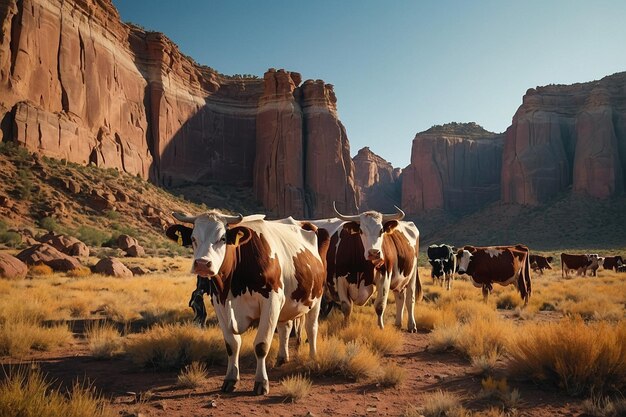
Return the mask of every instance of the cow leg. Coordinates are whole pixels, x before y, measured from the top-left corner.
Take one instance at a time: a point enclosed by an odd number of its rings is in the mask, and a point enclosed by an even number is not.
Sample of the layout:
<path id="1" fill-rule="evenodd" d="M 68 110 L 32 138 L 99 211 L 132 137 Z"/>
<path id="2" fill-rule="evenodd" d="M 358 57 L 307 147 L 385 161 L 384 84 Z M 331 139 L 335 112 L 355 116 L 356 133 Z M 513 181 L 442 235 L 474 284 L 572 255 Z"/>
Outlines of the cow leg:
<path id="1" fill-rule="evenodd" d="M 412 278 L 405 289 L 404 303 L 407 311 L 408 320 L 407 327 L 408 332 L 415 333 L 417 329 L 414 312 L 416 297 L 416 285 L 419 278 L 417 275 L 417 265 L 416 270 Z"/>
<path id="2" fill-rule="evenodd" d="M 483 301 L 486 303 L 487 303 L 489 294 L 489 289 L 487 285 L 483 285 L 482 288 Z"/>
<path id="3" fill-rule="evenodd" d="M 391 279 L 388 273 L 380 274 L 382 273 L 377 273 L 378 277 L 375 281 L 376 282 L 377 296 L 375 302 L 375 310 L 378 317 L 378 325 L 380 329 L 384 329 L 383 317 L 387 302 L 388 295 L 390 287 L 390 283 Z"/>
<path id="4" fill-rule="evenodd" d="M 406 288 L 401 291 L 394 291 L 394 295 L 396 306 L 396 311 L 395 324 L 397 328 L 401 329 L 402 327 L 404 308 L 405 308 Z"/>
<path id="5" fill-rule="evenodd" d="M 225 340 L 228 357 L 228 363 L 227 372 L 222 386 L 220 391 L 227 393 L 234 391 L 236 385 L 239 380 L 239 363 L 238 363 L 241 344 L 241 336 L 224 330 L 223 333 Z"/>
<path id="6" fill-rule="evenodd" d="M 291 320 L 282 323 L 278 323 L 277 326 L 279 341 L 279 346 L 277 360 L 276 366 L 280 366 L 285 363 L 289 362 L 288 341 L 294 322 Z"/>
<path id="7" fill-rule="evenodd" d="M 294 319 L 293 324 L 294 322 L 294 329 L 296 340 L 296 346 L 298 346 L 299 347 L 302 343 L 302 331 L 305 324 L 305 316 L 301 316 L 298 318 Z M 321 310 L 321 303 L 320 305 L 320 312 Z"/>
<path id="8" fill-rule="evenodd" d="M 303 317 L 307 335 L 309 345 L 310 353 L 310 357 L 313 359 L 316 355 L 316 347 L 318 328 L 318 320 L 321 304 L 317 303 L 307 312 L 305 318 Z"/>
<path id="9" fill-rule="evenodd" d="M 268 354 L 274 332 L 276 329 L 279 315 L 285 301 L 284 295 L 276 293 L 271 293 L 263 306 L 259 320 L 259 325 L 254 342 L 254 346 L 257 363 L 255 378 L 255 382 L 253 391 L 255 395 L 265 395 L 269 393 L 269 382 L 266 367 L 266 358 Z"/>
<path id="10" fill-rule="evenodd" d="M 449 292 L 451 290 L 451 286 L 452 274 L 450 273 L 445 273 L 444 275 L 446 283 L 446 288 Z"/>
<path id="11" fill-rule="evenodd" d="M 352 309 L 352 301 L 348 299 L 349 300 L 342 300 L 341 303 L 341 310 L 344 316 L 343 325 L 346 326 L 349 324 L 349 321 Z"/>

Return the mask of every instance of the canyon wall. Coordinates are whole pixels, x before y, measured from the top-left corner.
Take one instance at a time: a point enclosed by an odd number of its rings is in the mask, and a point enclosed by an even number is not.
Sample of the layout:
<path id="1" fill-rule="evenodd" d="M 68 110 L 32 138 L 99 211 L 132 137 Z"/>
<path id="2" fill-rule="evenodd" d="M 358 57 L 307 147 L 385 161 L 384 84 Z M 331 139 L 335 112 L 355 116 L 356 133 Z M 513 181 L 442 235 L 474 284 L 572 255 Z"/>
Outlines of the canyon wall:
<path id="1" fill-rule="evenodd" d="M 330 85 L 317 81 L 302 82 L 293 76 L 293 90 L 272 98 L 276 71 L 262 79 L 225 76 L 208 67 L 201 66 L 185 55 L 164 35 L 121 22 L 117 11 L 109 0 L 0 0 L 0 140 L 16 141 L 33 152 L 82 164 L 92 163 L 103 168 L 116 168 L 166 186 L 178 185 L 185 182 L 228 183 L 251 187 L 268 210 L 278 215 L 331 215 L 333 199 L 346 210 L 355 209 L 356 198 L 348 140 L 336 113 L 336 101 Z M 257 152 L 273 139 L 282 146 L 282 156 L 261 154 L 256 162 Z M 282 119 L 274 122 L 276 108 Z M 317 178 L 318 169 L 324 169 L 324 174 Z M 328 161 L 341 164 L 339 169 Z"/>
<path id="2" fill-rule="evenodd" d="M 498 200 L 500 196 L 500 172 L 502 165 L 503 136 L 485 130 L 474 123 L 452 123 L 441 126 L 435 126 L 428 130 L 417 134 L 413 140 L 410 164 L 402 172 L 402 208 L 408 213 L 418 213 L 430 210 L 443 210 L 457 212 L 466 212 L 474 210 L 490 202 Z"/>
<path id="3" fill-rule="evenodd" d="M 502 168 L 502 198 L 503 202 L 535 205 L 546 202 L 556 194 L 571 188 L 575 192 L 599 198 L 605 198 L 623 193 L 624 189 L 626 160 L 626 73 L 618 73 L 593 82 L 569 85 L 552 85 L 528 90 L 523 98 L 523 102 L 514 115 L 512 125 L 507 129 Z"/>
<path id="4" fill-rule="evenodd" d="M 391 164 L 378 155 L 371 151 L 368 146 L 360 149 L 353 159 L 355 170 L 355 183 L 357 184 L 359 199 L 359 207 L 361 211 L 368 210 L 374 210 L 391 213 L 394 212 L 394 205 L 401 206 L 401 176 L 402 170 L 398 168 L 394 168 Z"/>

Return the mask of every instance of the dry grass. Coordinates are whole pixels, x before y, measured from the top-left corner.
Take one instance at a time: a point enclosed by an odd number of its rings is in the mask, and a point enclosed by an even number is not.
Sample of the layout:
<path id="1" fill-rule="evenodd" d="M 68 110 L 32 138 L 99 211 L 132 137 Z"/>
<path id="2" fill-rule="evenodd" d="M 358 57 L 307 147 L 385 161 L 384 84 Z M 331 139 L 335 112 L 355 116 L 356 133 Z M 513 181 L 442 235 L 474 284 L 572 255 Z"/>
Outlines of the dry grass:
<path id="1" fill-rule="evenodd" d="M 207 381 L 208 377 L 207 369 L 205 364 L 200 362 L 192 362 L 191 364 L 185 367 L 183 371 L 181 371 L 177 377 L 177 385 L 184 388 L 196 388 L 201 386 Z"/>
<path id="2" fill-rule="evenodd" d="M 58 390 L 53 390 L 50 383 L 45 381 L 44 377 L 37 371 L 28 372 L 23 369 L 8 375 L 0 385 L 0 415 L 5 416 L 69 417 L 82 417 L 86 416 L 101 417 L 112 417 L 116 415 L 106 407 L 105 401 L 101 396 L 97 395 L 91 387 L 75 383 L 66 396 Z"/>
<path id="3" fill-rule="evenodd" d="M 293 375 L 285 378 L 280 382 L 287 398 L 291 400 L 292 402 L 296 402 L 308 396 L 311 391 L 312 387 L 312 382 L 306 377 L 302 375 Z"/>
<path id="4" fill-rule="evenodd" d="M 582 407 L 584 414 L 593 417 L 617 417 L 626 415 L 626 401 L 623 397 L 616 400 L 612 400 L 608 397 L 598 396 L 593 396 L 582 403 Z"/>
<path id="5" fill-rule="evenodd" d="M 525 376 L 539 382 L 553 384 L 573 395 L 591 392 L 600 393 L 616 391 L 624 392 L 626 386 L 626 322 L 622 322 L 616 325 L 605 323 L 593 323 L 585 324 L 581 319 L 576 320 L 564 320 L 558 323 L 544 324 L 529 324 L 519 335 L 516 341 L 509 349 L 510 359 L 510 370 L 512 374 Z"/>
<path id="6" fill-rule="evenodd" d="M 498 359 L 498 354 L 493 353 L 489 355 L 484 355 L 476 357 L 471 358 L 471 364 L 473 373 L 480 375 L 487 375 L 493 373 Z"/>
<path id="7" fill-rule="evenodd" d="M 34 276 L 48 276 L 53 274 L 54 273 L 53 269 L 49 266 L 44 264 L 40 264 L 38 265 L 34 265 L 29 268 L 28 273 L 29 275 Z"/>
<path id="8" fill-rule="evenodd" d="M 395 364 L 381 366 L 381 372 L 376 377 L 376 382 L 384 387 L 398 387 L 403 384 L 407 377 L 407 374 L 405 370 L 399 366 Z"/>
<path id="9" fill-rule="evenodd" d="M 430 417 L 464 417 L 469 416 L 469 412 L 462 406 L 458 395 L 440 390 L 434 392 L 425 394 L 422 398 L 422 406 L 418 408 L 412 405 L 409 406 L 404 415 L 407 417 L 415 417 L 419 416 Z"/>
<path id="10" fill-rule="evenodd" d="M 125 351 L 135 363 L 145 366 L 149 366 L 159 369 L 179 369 L 195 361 L 201 361 L 213 363 L 225 357 L 225 349 L 221 330 L 215 327 L 209 327 L 203 330 L 191 324 L 179 325 L 165 324 L 156 326 L 138 335 L 129 336 L 125 347 Z"/>
<path id="11" fill-rule="evenodd" d="M 101 359 L 110 358 L 122 352 L 123 348 L 122 343 L 122 338 L 119 332 L 112 324 L 104 322 L 98 322 L 87 327 L 85 334 L 90 352 L 95 357 Z"/>
<path id="12" fill-rule="evenodd" d="M 19 357 L 29 352 L 31 349 L 43 351 L 47 351 L 56 346 L 64 346 L 70 343 L 74 339 L 67 325 L 57 325 L 49 327 L 45 327 L 29 322 L 19 321 L 17 322 L 6 322 L 0 325 L 0 355 L 8 355 L 12 357 Z"/>
<path id="13" fill-rule="evenodd" d="M 86 277 L 92 275 L 92 274 L 91 270 L 87 267 L 81 267 L 74 269 L 67 272 L 66 274 L 68 277 L 77 278 L 81 278 Z"/>

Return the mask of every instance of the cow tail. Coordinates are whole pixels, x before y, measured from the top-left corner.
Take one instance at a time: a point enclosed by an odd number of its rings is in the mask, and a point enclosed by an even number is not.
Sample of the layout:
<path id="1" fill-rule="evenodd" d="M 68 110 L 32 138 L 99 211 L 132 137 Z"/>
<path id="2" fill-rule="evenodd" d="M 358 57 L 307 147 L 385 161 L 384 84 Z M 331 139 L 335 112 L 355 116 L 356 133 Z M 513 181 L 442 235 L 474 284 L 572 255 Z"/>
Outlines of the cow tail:
<path id="1" fill-rule="evenodd" d="M 417 265 L 416 266 L 415 278 L 414 289 L 414 293 L 416 302 L 418 302 L 422 301 L 423 295 L 423 291 L 419 275 L 419 269 Z"/>
<path id="2" fill-rule="evenodd" d="M 530 257 L 530 252 L 529 250 L 526 257 L 524 278 L 526 282 L 526 286 L 527 290 L 528 298 L 530 298 L 532 290 L 531 278 Z"/>

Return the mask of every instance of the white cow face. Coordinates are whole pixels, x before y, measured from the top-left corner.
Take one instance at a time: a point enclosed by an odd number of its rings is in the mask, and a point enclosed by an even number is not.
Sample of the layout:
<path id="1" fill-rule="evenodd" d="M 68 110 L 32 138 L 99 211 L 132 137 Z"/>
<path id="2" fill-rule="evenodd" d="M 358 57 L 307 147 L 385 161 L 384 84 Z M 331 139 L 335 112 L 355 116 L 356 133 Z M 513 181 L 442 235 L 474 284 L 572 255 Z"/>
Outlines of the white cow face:
<path id="1" fill-rule="evenodd" d="M 382 260 L 383 227 L 381 214 L 376 212 L 367 212 L 360 215 L 360 220 L 361 238 L 364 249 L 364 257 L 371 261 L 378 261 Z"/>
<path id="2" fill-rule="evenodd" d="M 191 239 L 194 252 L 194 260 L 192 268 L 192 273 L 205 277 L 211 277 L 217 274 L 223 263 L 226 252 L 226 227 L 224 223 L 213 216 L 203 216 L 197 216 L 195 221 Z"/>
<path id="3" fill-rule="evenodd" d="M 463 250 L 457 256 L 458 272 L 461 274 L 467 273 L 466 272 L 470 262 L 473 255 L 467 250 Z"/>

